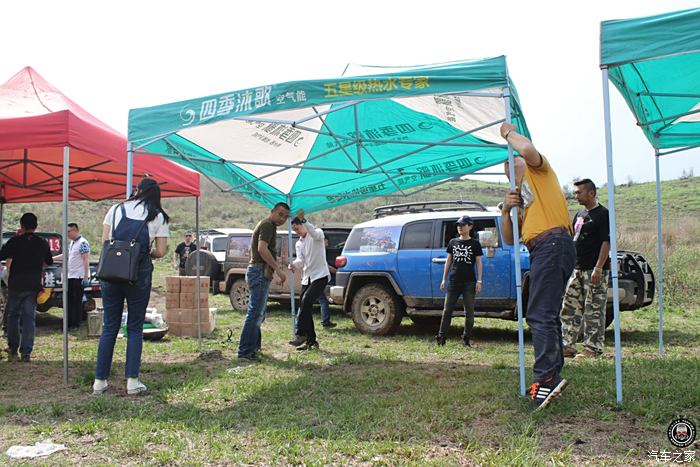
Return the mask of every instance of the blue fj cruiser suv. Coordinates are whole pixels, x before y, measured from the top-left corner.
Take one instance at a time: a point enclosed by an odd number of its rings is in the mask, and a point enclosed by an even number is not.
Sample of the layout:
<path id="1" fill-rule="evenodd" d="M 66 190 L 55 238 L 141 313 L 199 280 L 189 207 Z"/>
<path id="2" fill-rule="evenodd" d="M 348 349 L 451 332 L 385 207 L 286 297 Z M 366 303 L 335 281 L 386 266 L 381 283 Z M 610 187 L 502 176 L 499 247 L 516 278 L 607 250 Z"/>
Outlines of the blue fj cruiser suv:
<path id="1" fill-rule="evenodd" d="M 488 208 L 477 202 L 457 201 L 434 201 L 422 203 L 400 204 L 376 208 L 373 220 L 356 225 L 350 233 L 341 256 L 335 259 L 338 269 L 335 286 L 331 287 L 331 297 L 335 303 L 342 304 L 345 312 L 351 315 L 355 325 L 362 332 L 377 335 L 387 335 L 396 331 L 404 315 L 408 315 L 417 324 L 434 325 L 440 322 L 445 294 L 439 288 L 447 255 L 446 244 L 457 235 L 456 220 L 463 215 L 470 215 L 474 221 L 474 231 L 483 248 L 483 289 L 476 299 L 475 316 L 517 320 L 514 251 L 514 246 L 504 244 L 500 229 L 500 209 Z M 654 276 L 645 259 L 637 253 L 618 251 L 620 310 L 636 309 L 651 304 L 654 292 Z M 528 295 L 529 253 L 522 246 L 521 257 L 523 303 L 526 304 Z M 607 325 L 612 321 L 612 300 L 608 301 Z M 455 308 L 455 316 L 464 316 L 460 301 Z"/>

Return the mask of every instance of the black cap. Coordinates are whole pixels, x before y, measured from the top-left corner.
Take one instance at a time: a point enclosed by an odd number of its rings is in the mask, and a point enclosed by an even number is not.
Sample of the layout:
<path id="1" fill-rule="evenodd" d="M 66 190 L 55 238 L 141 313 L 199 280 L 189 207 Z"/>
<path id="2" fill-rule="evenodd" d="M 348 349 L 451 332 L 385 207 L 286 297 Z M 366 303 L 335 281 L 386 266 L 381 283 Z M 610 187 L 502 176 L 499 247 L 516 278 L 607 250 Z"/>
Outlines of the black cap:
<path id="1" fill-rule="evenodd" d="M 292 225 L 300 225 L 304 222 L 298 217 L 294 217 L 291 222 Z"/>
<path id="2" fill-rule="evenodd" d="M 469 225 L 473 225 L 474 223 L 471 217 L 467 215 L 464 215 L 457 219 L 457 225 L 463 225 L 467 224 Z"/>

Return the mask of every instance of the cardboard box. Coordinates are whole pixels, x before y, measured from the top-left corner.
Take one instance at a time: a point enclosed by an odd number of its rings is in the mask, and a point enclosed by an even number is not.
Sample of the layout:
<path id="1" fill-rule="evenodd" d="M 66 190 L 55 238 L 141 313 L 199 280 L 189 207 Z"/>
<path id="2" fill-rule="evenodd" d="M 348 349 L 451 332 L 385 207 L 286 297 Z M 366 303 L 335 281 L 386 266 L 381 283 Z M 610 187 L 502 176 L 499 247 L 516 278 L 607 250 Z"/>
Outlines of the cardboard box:
<path id="1" fill-rule="evenodd" d="M 194 293 L 196 287 L 196 276 L 184 276 L 180 278 L 180 292 Z M 210 286 L 210 278 L 207 276 L 200 276 L 200 291 L 205 291 L 207 294 Z"/>
<path id="2" fill-rule="evenodd" d="M 180 319 L 175 311 L 176 310 L 170 310 L 166 309 L 163 313 L 163 321 L 164 321 L 169 324 L 178 322 Z"/>
<path id="3" fill-rule="evenodd" d="M 197 337 L 197 318 L 196 314 L 197 310 L 193 309 L 180 309 L 176 310 L 167 310 L 168 319 L 173 319 L 173 321 L 167 321 L 169 328 L 169 333 L 176 336 L 187 337 Z M 204 336 L 208 335 L 215 330 L 216 326 L 215 322 L 216 318 L 216 308 L 200 308 L 200 319 L 201 335 Z"/>
<path id="4" fill-rule="evenodd" d="M 163 318 L 165 322 L 169 324 L 172 323 L 179 323 L 179 309 L 166 309 L 163 314 Z"/>
<path id="5" fill-rule="evenodd" d="M 194 293 L 186 292 L 181 292 L 179 295 L 179 299 L 180 307 L 185 308 L 194 308 Z"/>
<path id="6" fill-rule="evenodd" d="M 168 323 L 168 329 L 169 327 L 168 333 L 177 336 L 181 336 L 182 334 L 181 329 L 181 325 L 178 323 L 174 322 L 172 323 Z"/>
<path id="7" fill-rule="evenodd" d="M 179 276 L 168 276 L 165 278 L 166 286 L 166 293 L 179 293 L 181 289 L 181 281 Z"/>
<path id="8" fill-rule="evenodd" d="M 166 310 L 171 309 L 176 309 L 180 308 L 180 293 L 174 293 L 166 292 L 165 301 L 165 306 Z"/>
<path id="9" fill-rule="evenodd" d="M 178 310 L 179 312 L 179 321 L 177 321 L 181 324 L 190 324 L 194 322 L 193 320 L 194 316 L 194 310 L 190 308 L 182 308 Z"/>
<path id="10" fill-rule="evenodd" d="M 181 308 L 195 308 L 195 301 L 196 293 L 180 293 L 179 303 Z M 200 292 L 199 304 L 200 308 L 208 308 L 208 295 Z"/>
<path id="11" fill-rule="evenodd" d="M 190 324 L 179 324 L 180 328 L 180 336 L 196 337 L 198 336 L 197 329 L 197 323 L 192 323 Z M 205 336 L 211 334 L 215 328 L 215 323 L 210 320 L 209 322 L 200 322 L 201 336 Z"/>

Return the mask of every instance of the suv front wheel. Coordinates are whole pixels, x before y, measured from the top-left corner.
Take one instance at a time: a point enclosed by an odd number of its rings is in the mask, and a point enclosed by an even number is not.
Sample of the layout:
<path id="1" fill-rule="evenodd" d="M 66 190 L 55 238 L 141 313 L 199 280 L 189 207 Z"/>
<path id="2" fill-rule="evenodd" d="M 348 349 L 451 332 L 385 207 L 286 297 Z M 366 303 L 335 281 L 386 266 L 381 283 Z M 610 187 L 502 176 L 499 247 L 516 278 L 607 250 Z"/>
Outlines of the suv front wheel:
<path id="1" fill-rule="evenodd" d="M 381 285 L 375 284 L 370 284 L 362 287 L 357 291 L 353 298 L 351 308 L 353 321 L 357 329 L 364 333 L 375 335 L 384 335 L 393 334 L 399 327 L 402 317 L 402 311 L 399 299 L 393 292 Z"/>
<path id="2" fill-rule="evenodd" d="M 231 286 L 229 293 L 230 302 L 234 310 L 238 311 L 243 312 L 247 311 L 249 297 L 248 292 L 248 288 L 245 279 L 241 278 L 236 280 L 235 280 Z"/>

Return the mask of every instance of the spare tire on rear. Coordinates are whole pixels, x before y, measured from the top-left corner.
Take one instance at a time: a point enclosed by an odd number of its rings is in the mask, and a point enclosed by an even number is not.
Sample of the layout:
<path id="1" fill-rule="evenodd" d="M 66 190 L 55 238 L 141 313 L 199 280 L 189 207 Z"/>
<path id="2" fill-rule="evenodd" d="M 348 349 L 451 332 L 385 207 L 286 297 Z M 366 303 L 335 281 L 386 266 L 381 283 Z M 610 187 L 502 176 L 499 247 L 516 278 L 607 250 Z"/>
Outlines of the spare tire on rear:
<path id="1" fill-rule="evenodd" d="M 218 273 L 220 269 L 220 266 L 214 255 L 210 251 L 204 250 L 197 250 L 190 253 L 185 264 L 185 274 L 188 276 L 197 276 L 197 257 L 199 257 L 200 267 L 200 276 L 208 276 L 213 280 L 217 279 Z"/>

